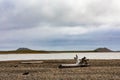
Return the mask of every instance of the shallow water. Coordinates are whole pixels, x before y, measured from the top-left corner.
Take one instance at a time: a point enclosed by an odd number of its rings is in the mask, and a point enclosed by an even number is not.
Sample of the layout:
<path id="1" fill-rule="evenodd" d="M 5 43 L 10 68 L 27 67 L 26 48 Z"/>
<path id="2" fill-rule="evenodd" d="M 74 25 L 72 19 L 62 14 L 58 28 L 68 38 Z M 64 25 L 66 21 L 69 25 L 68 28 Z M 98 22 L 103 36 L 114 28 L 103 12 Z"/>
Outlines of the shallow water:
<path id="1" fill-rule="evenodd" d="M 4 61 L 17 60 L 45 60 L 60 59 L 73 59 L 75 56 L 77 54 L 79 58 L 81 58 L 85 56 L 86 57 L 89 59 L 120 59 L 120 52 L 109 52 L 111 53 L 107 52 L 107 54 L 105 51 L 104 53 L 60 53 L 46 54 L 0 54 L 0 61 Z"/>

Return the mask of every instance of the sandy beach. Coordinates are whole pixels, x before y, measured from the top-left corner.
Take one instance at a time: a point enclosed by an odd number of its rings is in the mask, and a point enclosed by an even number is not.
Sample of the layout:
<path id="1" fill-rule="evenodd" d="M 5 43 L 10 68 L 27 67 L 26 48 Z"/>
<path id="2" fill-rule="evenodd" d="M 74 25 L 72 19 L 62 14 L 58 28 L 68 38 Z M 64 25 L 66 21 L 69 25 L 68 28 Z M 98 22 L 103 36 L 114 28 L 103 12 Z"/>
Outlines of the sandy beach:
<path id="1" fill-rule="evenodd" d="M 68 64 L 76 62 L 73 60 L 50 60 L 34 61 L 1 61 L 0 64 L 0 80 L 119 80 L 120 78 L 120 62 L 119 58 L 118 60 L 113 59 L 115 60 L 89 60 L 90 67 L 85 67 L 69 68 L 64 68 L 60 69 L 57 67 L 61 64 L 68 63 Z M 36 62 L 38 63 L 33 63 Z M 32 63 L 29 63 L 30 62 Z"/>

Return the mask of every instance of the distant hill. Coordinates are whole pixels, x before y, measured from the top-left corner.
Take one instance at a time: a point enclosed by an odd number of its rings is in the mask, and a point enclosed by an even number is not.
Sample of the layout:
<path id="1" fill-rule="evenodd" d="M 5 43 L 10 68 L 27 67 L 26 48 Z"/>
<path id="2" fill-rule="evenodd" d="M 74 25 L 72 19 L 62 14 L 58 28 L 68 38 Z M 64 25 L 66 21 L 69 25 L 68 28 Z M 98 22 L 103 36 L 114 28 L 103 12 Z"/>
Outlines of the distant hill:
<path id="1" fill-rule="evenodd" d="M 93 51 L 97 52 L 113 52 L 113 51 L 107 48 L 98 48 Z"/>
<path id="2" fill-rule="evenodd" d="M 19 48 L 15 51 L 31 51 L 31 49 L 27 48 Z"/>
<path id="3" fill-rule="evenodd" d="M 15 51 L 18 53 L 48 53 L 48 51 L 38 50 L 34 50 L 27 48 L 19 48 Z"/>
<path id="4" fill-rule="evenodd" d="M 50 53 L 48 51 L 38 50 L 34 50 L 27 48 L 17 48 L 19 49 L 8 51 L 0 51 L 0 53 L 4 53 L 2 54 L 7 53 L 17 53 L 15 54 L 20 53 Z"/>

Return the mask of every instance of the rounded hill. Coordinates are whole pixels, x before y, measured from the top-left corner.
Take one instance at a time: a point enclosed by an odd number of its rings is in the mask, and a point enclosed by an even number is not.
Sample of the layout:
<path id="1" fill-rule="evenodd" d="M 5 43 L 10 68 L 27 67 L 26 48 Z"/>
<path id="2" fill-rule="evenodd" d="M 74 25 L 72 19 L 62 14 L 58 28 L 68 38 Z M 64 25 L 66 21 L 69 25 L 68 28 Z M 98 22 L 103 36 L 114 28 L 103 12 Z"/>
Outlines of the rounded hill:
<path id="1" fill-rule="evenodd" d="M 111 52 L 113 51 L 107 48 L 98 48 L 93 51 L 98 52 Z"/>

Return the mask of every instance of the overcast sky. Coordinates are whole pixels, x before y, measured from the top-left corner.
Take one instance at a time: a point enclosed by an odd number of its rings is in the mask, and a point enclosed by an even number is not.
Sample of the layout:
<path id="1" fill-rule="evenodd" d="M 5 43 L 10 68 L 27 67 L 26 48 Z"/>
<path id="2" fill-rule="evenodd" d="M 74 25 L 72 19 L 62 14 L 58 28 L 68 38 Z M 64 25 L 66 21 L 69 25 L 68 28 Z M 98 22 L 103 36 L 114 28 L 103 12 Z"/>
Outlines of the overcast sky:
<path id="1" fill-rule="evenodd" d="M 100 47 L 107 47 L 114 50 L 120 50 L 120 0 L 0 0 L 0 50 L 9 50 L 16 49 L 20 47 L 26 47 L 31 49 L 42 50 L 89 50 L 94 49 Z"/>

